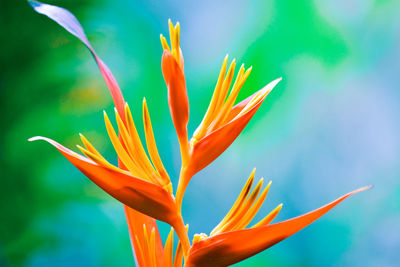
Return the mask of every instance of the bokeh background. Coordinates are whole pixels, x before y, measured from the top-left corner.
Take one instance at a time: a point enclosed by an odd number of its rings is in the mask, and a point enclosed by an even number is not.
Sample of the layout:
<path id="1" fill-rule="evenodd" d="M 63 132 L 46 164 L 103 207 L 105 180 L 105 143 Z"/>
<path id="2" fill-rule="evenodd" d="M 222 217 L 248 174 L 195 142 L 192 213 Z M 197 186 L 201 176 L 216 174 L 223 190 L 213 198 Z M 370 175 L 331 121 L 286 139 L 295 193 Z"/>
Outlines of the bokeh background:
<path id="1" fill-rule="evenodd" d="M 160 68 L 161 48 L 158 34 L 167 34 L 167 18 L 181 22 L 181 45 L 185 58 L 185 66 L 191 110 L 189 128 L 191 133 L 200 122 L 209 102 L 225 53 L 254 68 L 239 97 L 243 98 L 280 76 L 284 79 L 270 95 L 243 133 L 219 159 L 193 178 L 184 200 L 184 219 L 190 226 L 190 235 L 201 232 L 209 233 L 229 209 L 253 167 L 257 167 L 256 175 L 273 181 L 269 195 L 257 219 L 282 202 L 284 207 L 277 219 L 284 220 L 316 208 L 355 188 L 372 184 L 373 189 L 350 198 L 314 224 L 268 250 L 236 266 L 398 266 L 400 259 L 400 167 L 399 162 L 400 2 L 395 0 L 247 1 L 208 1 L 61 0 L 47 2 L 68 8 L 78 17 L 94 47 L 113 72 L 134 112 L 137 125 L 141 124 L 141 104 L 143 96 L 147 99 L 161 155 L 176 184 L 180 163 L 177 141 L 168 110 L 166 91 Z M 0 12 L 1 52 L 0 79 L 1 109 L 0 266 L 130 266 L 134 264 L 122 206 L 95 186 L 50 146 L 42 142 L 28 143 L 27 138 L 37 135 L 50 137 L 73 149 L 79 142 L 78 132 L 84 133 L 114 163 L 115 154 L 107 138 L 102 118 L 102 109 L 112 112 L 112 102 L 102 78 L 87 49 L 76 39 L 49 19 L 34 12 L 25 1 L 4 1 Z M 159 224 L 164 239 L 169 227 Z"/>

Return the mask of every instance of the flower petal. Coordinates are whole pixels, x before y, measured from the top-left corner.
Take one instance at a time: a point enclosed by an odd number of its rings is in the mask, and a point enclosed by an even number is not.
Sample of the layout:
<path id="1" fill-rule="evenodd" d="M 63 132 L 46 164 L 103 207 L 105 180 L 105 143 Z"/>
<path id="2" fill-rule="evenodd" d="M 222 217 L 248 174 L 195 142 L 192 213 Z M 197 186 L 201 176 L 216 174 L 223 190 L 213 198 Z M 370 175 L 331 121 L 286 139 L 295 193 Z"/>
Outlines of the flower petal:
<path id="1" fill-rule="evenodd" d="M 177 133 L 181 146 L 184 145 L 187 147 L 187 127 L 189 116 L 189 103 L 187 93 L 184 73 L 173 56 L 170 51 L 164 50 L 162 58 L 162 71 L 168 90 L 168 100 L 170 111 L 172 117 L 173 123 Z M 182 144 L 182 142 L 186 142 L 186 144 Z"/>
<path id="2" fill-rule="evenodd" d="M 35 11 L 41 14 L 45 15 L 57 23 L 69 32 L 78 38 L 90 51 L 94 57 L 98 65 L 102 75 L 109 89 L 113 99 L 115 105 L 120 115 L 124 118 L 124 102 L 123 96 L 119 87 L 114 77 L 111 72 L 105 64 L 97 55 L 88 40 L 81 25 L 74 15 L 67 10 L 56 6 L 42 3 L 35 1 L 29 1 L 29 3 Z"/>
<path id="3" fill-rule="evenodd" d="M 276 79 L 250 97 L 244 100 L 232 108 L 232 120 L 228 123 L 207 135 L 194 144 L 190 157 L 190 162 L 188 168 L 193 175 L 205 167 L 212 162 L 219 156 L 229 147 L 242 131 L 258 109 L 268 94 L 281 79 Z M 257 95 L 263 95 L 256 104 L 246 111 L 240 114 L 244 109 Z"/>
<path id="4" fill-rule="evenodd" d="M 126 173 L 116 171 L 103 167 L 84 157 L 66 148 L 53 140 L 43 137 L 36 137 L 29 139 L 29 141 L 42 140 L 47 141 L 55 147 L 77 168 L 97 185 L 113 197 L 124 204 L 138 211 L 156 219 L 166 222 L 173 225 L 177 222 L 177 213 L 175 201 L 170 194 L 159 186 Z"/>
<path id="5" fill-rule="evenodd" d="M 304 228 L 322 216 L 339 203 L 348 197 L 354 194 L 370 188 L 371 187 L 364 187 L 351 192 L 320 208 L 306 214 L 278 223 L 266 226 L 224 233 L 201 240 L 194 244 L 189 252 L 188 260 L 185 267 L 218 266 L 227 266 L 236 263 L 254 255 L 270 247 L 292 235 Z"/>
<path id="6" fill-rule="evenodd" d="M 158 267 L 163 265 L 162 259 L 164 252 L 162 241 L 159 234 L 157 225 L 156 220 L 127 206 L 124 205 L 125 214 L 130 234 L 133 248 L 135 253 L 134 254 L 135 258 L 136 266 L 144 266 L 145 259 L 142 258 L 140 251 L 145 243 L 145 238 L 143 230 L 143 225 L 146 225 L 149 237 L 151 233 L 151 229 L 155 229 L 156 234 L 155 235 L 156 239 L 155 245 L 155 249 L 157 264 Z"/>

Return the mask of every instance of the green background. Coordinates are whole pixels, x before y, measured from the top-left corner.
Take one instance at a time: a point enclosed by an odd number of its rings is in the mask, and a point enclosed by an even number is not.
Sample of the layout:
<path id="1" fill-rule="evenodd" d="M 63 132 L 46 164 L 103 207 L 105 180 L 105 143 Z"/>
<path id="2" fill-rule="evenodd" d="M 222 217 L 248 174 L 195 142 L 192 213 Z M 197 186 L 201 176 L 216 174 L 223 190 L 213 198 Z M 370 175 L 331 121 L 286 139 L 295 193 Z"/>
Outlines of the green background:
<path id="1" fill-rule="evenodd" d="M 222 156 L 192 179 L 184 199 L 183 211 L 185 222 L 190 224 L 190 234 L 210 231 L 221 219 L 234 201 L 252 168 L 257 167 L 256 175 L 273 181 L 269 195 L 257 219 L 282 202 L 284 206 L 277 220 L 288 219 L 316 208 L 355 188 L 372 184 L 374 188 L 348 199 L 324 217 L 304 230 L 264 252 L 236 266 L 396 266 L 400 261 L 400 167 L 399 162 L 400 2 L 387 0 L 291 1 L 135 1 L 131 0 L 97 1 L 64 0 L 47 2 L 67 8 L 77 16 L 96 50 L 114 73 L 133 112 L 142 135 L 141 103 L 144 96 L 147 100 L 161 156 L 176 186 L 180 162 L 178 144 L 168 109 L 166 88 L 162 78 L 160 64 L 162 51 L 159 39 L 159 33 L 168 34 L 167 19 L 181 22 L 181 45 L 185 59 L 185 69 L 190 105 L 189 131 L 194 132 L 208 106 L 223 58 L 226 53 L 254 69 L 238 98 L 243 99 L 275 78 L 284 77 L 282 81 L 270 95 L 242 134 Z M 107 137 L 102 116 L 103 108 L 111 114 L 113 106 L 104 82 L 88 51 L 79 41 L 46 17 L 36 14 L 24 0 L 3 2 L 0 15 L 1 49 L 0 83 L 2 124 L 0 133 L 1 165 L 0 208 L 0 266 L 134 266 L 122 205 L 94 185 L 61 156 L 56 150 L 41 142 L 29 143 L 26 139 L 38 135 L 49 137 L 73 149 L 79 142 L 79 132 L 87 136 L 110 161 L 115 162 L 115 154 Z M 164 239 L 169 226 L 159 224 Z"/>

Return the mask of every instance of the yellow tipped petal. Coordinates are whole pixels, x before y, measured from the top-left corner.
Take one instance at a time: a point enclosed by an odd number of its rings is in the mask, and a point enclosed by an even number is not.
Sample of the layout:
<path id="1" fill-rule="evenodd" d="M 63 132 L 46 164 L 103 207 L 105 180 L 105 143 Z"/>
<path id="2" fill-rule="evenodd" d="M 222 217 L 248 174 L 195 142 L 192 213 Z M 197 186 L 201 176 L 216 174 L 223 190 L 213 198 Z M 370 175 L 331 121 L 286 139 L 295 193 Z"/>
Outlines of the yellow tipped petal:
<path id="1" fill-rule="evenodd" d="M 218 96 L 220 92 L 225 75 L 227 66 L 228 59 L 228 55 L 226 55 L 223 62 L 217 82 L 214 91 L 211 101 L 204 117 L 203 120 L 200 125 L 196 130 L 193 136 L 194 139 L 199 139 L 204 136 L 204 134 L 207 128 L 211 122 L 215 113 L 215 109 L 218 101 Z"/>
<path id="2" fill-rule="evenodd" d="M 127 151 L 130 158 L 137 168 L 140 174 L 147 179 L 152 181 L 157 182 L 157 179 L 155 178 L 156 174 L 154 169 L 148 160 L 147 155 L 145 154 L 140 156 L 137 152 L 137 149 L 133 143 L 133 141 L 119 114 L 115 108 L 115 114 L 118 127 L 119 131 L 120 139 L 123 143 L 124 147 Z"/>
<path id="3" fill-rule="evenodd" d="M 78 145 L 77 144 L 78 149 L 87 157 L 99 165 L 100 165 L 114 171 L 116 171 L 124 173 L 124 171 L 115 166 L 111 164 L 102 157 L 99 157 L 98 155 L 91 152 Z"/>
<path id="4" fill-rule="evenodd" d="M 167 185 L 170 183 L 170 179 L 166 170 L 159 155 L 155 140 L 150 117 L 146 101 L 147 100 L 143 99 L 143 121 L 144 125 L 146 142 L 148 151 L 151 159 L 156 169 L 163 181 L 163 185 Z"/>
<path id="5" fill-rule="evenodd" d="M 199 234 L 195 234 L 193 238 L 193 244 L 194 244 L 208 237 L 205 233 L 201 233 Z"/>
<path id="6" fill-rule="evenodd" d="M 218 232 L 220 232 L 221 228 L 235 215 L 242 205 L 249 194 L 254 180 L 255 172 L 256 169 L 254 168 L 242 190 L 239 195 L 237 199 L 230 210 L 221 222 L 211 231 L 210 236 L 214 235 Z"/>
<path id="7" fill-rule="evenodd" d="M 175 46 L 175 38 L 174 40 L 175 30 L 173 24 L 170 18 L 168 21 L 169 31 L 171 46 L 172 50 Z"/>
<path id="8" fill-rule="evenodd" d="M 244 69 L 244 65 L 242 64 L 239 71 L 237 75 L 233 86 L 229 95 L 215 119 L 213 123 L 213 129 L 220 127 L 228 116 L 230 111 L 234 104 L 241 88 L 244 82 L 243 79 Z"/>
<path id="9" fill-rule="evenodd" d="M 88 140 L 83 134 L 79 133 L 81 140 L 87 150 L 96 155 L 99 157 L 104 159 L 104 158 L 95 148 Z"/>
<path id="10" fill-rule="evenodd" d="M 260 195 L 256 201 L 252 206 L 240 220 L 236 226 L 235 225 L 234 230 L 237 230 L 246 228 L 249 223 L 250 223 L 261 207 L 265 200 L 269 190 L 271 183 L 270 181 L 268 184 Z"/>
<path id="11" fill-rule="evenodd" d="M 147 260 L 146 261 L 149 267 L 153 267 L 154 266 L 152 262 L 151 252 L 150 247 L 150 242 L 146 226 L 147 225 L 143 224 L 143 232 L 145 244 L 144 242 L 143 247 L 143 251 L 145 256 Z"/>
<path id="12" fill-rule="evenodd" d="M 135 157 L 136 157 L 143 160 L 142 164 L 145 166 L 147 170 L 153 168 L 149 159 L 148 158 L 141 141 L 135 126 L 131 112 L 129 107 L 127 103 L 125 106 L 125 113 L 127 122 L 127 126 L 129 133 L 130 136 L 132 140 L 133 145 L 135 149 Z"/>
<path id="13" fill-rule="evenodd" d="M 141 244 L 137 235 L 135 235 L 135 241 L 137 245 L 137 246 L 134 247 L 139 249 L 135 250 L 135 253 L 139 253 L 140 257 L 141 258 L 143 262 L 141 263 L 145 266 L 143 267 L 150 267 L 148 261 L 148 259 L 145 254 L 142 247 L 143 244 L 142 243 Z"/>
<path id="14" fill-rule="evenodd" d="M 107 131 L 110 139 L 119 158 L 131 173 L 135 176 L 144 177 L 141 175 L 141 172 L 133 162 L 126 151 L 123 147 L 105 111 L 104 112 L 104 118 Z"/>
<path id="15" fill-rule="evenodd" d="M 234 59 L 233 59 L 223 82 L 218 96 L 217 95 L 218 98 L 215 110 L 215 115 L 218 114 L 227 96 L 230 86 L 232 82 L 235 68 L 236 64 L 236 60 Z"/>
<path id="16" fill-rule="evenodd" d="M 168 50 L 171 51 L 171 50 L 165 37 L 161 34 L 160 35 L 160 39 L 162 47 L 164 50 Z"/>
<path id="17" fill-rule="evenodd" d="M 240 224 L 240 223 L 242 219 L 256 200 L 259 193 L 261 189 L 263 183 L 263 179 L 260 179 L 260 180 L 253 191 L 248 197 L 244 203 L 240 206 L 238 210 L 234 215 L 231 220 L 228 221 L 225 225 L 221 227 L 220 232 L 220 233 L 230 231 L 237 229 L 237 225 Z"/>
<path id="18" fill-rule="evenodd" d="M 157 265 L 156 253 L 155 236 L 155 229 L 153 228 L 150 235 L 149 251 L 150 257 L 151 266 L 152 266 L 156 267 Z"/>
<path id="19" fill-rule="evenodd" d="M 284 204 L 280 204 L 272 211 L 263 219 L 253 226 L 251 227 L 253 228 L 263 226 L 265 226 L 272 222 L 275 217 L 277 216 L 281 209 L 283 205 Z"/>
<path id="20" fill-rule="evenodd" d="M 167 267 L 172 267 L 173 261 L 173 235 L 174 231 L 173 228 L 171 228 L 165 244 L 164 253 L 164 266 Z"/>
<path id="21" fill-rule="evenodd" d="M 180 25 L 178 21 L 174 29 L 174 36 L 172 37 L 170 37 L 174 39 L 174 44 L 173 48 L 172 53 L 177 62 L 181 65 L 180 58 Z"/>
<path id="22" fill-rule="evenodd" d="M 127 103 L 125 106 L 125 115 L 127 123 L 126 122 L 127 131 L 129 134 L 127 138 L 130 142 L 130 146 L 128 146 L 130 153 L 131 157 L 141 168 L 144 172 L 147 178 L 150 180 L 163 186 L 166 184 L 160 182 L 158 176 L 159 176 L 150 161 L 144 149 L 141 141 L 135 126 L 131 112 Z M 118 114 L 116 114 L 117 122 L 122 123 L 122 121 L 118 118 Z M 122 124 L 121 128 L 125 128 L 123 124 Z"/>
<path id="23" fill-rule="evenodd" d="M 183 262 L 183 252 L 182 247 L 180 241 L 177 246 L 177 248 L 175 254 L 174 265 L 172 266 L 177 267 L 181 267 Z"/>

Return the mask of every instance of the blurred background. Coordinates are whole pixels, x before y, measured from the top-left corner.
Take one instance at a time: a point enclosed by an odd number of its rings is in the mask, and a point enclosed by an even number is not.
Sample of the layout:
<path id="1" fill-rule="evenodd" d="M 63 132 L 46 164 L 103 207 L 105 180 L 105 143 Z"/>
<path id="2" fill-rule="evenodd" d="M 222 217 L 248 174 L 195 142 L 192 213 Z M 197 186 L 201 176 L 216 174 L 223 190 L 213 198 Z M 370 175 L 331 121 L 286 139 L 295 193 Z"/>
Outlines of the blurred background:
<path id="1" fill-rule="evenodd" d="M 282 81 L 268 97 L 244 132 L 222 156 L 192 179 L 184 199 L 184 219 L 190 226 L 189 234 L 211 231 L 232 205 L 253 167 L 257 167 L 256 175 L 273 181 L 269 195 L 257 218 L 261 218 L 280 203 L 285 204 L 277 220 L 284 220 L 319 207 L 356 188 L 372 184 L 374 188 L 350 198 L 312 225 L 270 249 L 236 266 L 398 266 L 400 259 L 400 167 L 399 162 L 400 4 L 397 0 L 245 1 L 208 1 L 61 0 L 47 2 L 67 8 L 77 16 L 96 50 L 114 73 L 134 113 L 134 118 L 142 134 L 141 102 L 143 97 L 147 99 L 161 156 L 176 185 L 180 162 L 177 140 L 168 110 L 166 88 L 162 78 L 160 64 L 162 51 L 158 34 L 168 34 L 167 18 L 181 22 L 181 46 L 184 54 L 186 76 L 191 109 L 189 129 L 193 133 L 207 109 L 223 58 L 227 54 L 254 68 L 239 97 L 243 99 L 275 78 L 284 77 Z M 104 193 L 79 172 L 53 148 L 42 142 L 28 143 L 27 138 L 38 135 L 50 137 L 73 149 L 80 143 L 78 133 L 84 133 L 110 161 L 115 162 L 115 153 L 105 131 L 102 110 L 112 112 L 113 105 L 106 86 L 89 52 L 79 41 L 49 19 L 34 12 L 25 1 L 7 1 L 2 4 L 0 23 L 2 37 L 0 59 L 1 127 L 0 246 L 0 266 L 134 266 L 122 205 Z M 160 229 L 164 239 L 169 228 L 160 222 Z"/>

